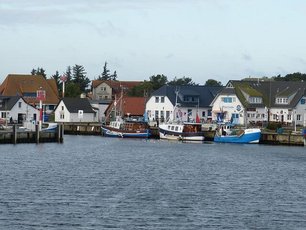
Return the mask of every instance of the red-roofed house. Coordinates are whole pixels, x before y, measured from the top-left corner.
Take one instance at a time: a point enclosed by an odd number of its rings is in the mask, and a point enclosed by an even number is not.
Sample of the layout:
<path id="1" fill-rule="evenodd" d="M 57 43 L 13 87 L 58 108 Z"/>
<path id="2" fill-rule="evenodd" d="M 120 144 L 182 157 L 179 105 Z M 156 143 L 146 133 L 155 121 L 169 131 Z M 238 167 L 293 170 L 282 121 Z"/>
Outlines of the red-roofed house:
<path id="1" fill-rule="evenodd" d="M 105 112 L 106 117 L 106 121 L 109 121 L 115 118 L 115 110 L 117 114 L 118 115 L 124 117 L 142 117 L 145 111 L 145 107 L 147 98 L 143 97 L 128 97 L 124 96 L 121 100 L 117 101 L 113 101 L 108 107 Z"/>
<path id="2" fill-rule="evenodd" d="M 21 96 L 29 104 L 35 106 L 39 106 L 39 101 L 36 97 L 37 90 L 41 89 L 46 91 L 46 99 L 42 102 L 46 110 L 52 112 L 57 104 L 58 104 L 59 100 L 57 85 L 54 79 L 46 79 L 42 76 L 38 75 L 29 75 L 13 74 L 9 74 L 0 86 L 0 95 L 7 96 Z"/>

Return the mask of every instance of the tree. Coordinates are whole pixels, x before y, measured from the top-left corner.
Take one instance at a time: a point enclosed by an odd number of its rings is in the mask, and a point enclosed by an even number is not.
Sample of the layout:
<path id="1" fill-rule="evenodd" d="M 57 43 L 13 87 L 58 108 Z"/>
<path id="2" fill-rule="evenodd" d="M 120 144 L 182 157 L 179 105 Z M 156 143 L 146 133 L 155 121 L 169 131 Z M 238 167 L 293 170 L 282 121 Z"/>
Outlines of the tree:
<path id="1" fill-rule="evenodd" d="M 66 77 L 67 77 L 67 81 L 65 82 L 69 82 L 72 81 L 72 73 L 71 66 L 68 66 L 65 73 Z"/>
<path id="2" fill-rule="evenodd" d="M 73 83 L 79 85 L 81 92 L 85 92 L 90 82 L 89 78 L 86 77 L 86 72 L 84 67 L 76 64 L 72 69 L 73 73 Z"/>
<path id="3" fill-rule="evenodd" d="M 140 97 L 147 97 L 151 94 L 153 87 L 152 83 L 149 81 L 145 81 L 139 85 L 136 86 L 131 89 L 128 94 L 129 96 Z"/>
<path id="4" fill-rule="evenodd" d="M 303 74 L 299 72 L 294 72 L 296 73 L 287 74 L 286 76 L 282 77 L 280 76 L 282 75 L 279 75 L 275 77 L 274 78 L 275 81 L 306 81 L 306 74 L 303 73 Z"/>
<path id="5" fill-rule="evenodd" d="M 150 79 L 149 79 L 152 85 L 152 90 L 156 90 L 163 86 L 164 84 L 165 86 L 168 82 L 168 80 L 166 76 L 162 74 L 157 74 L 159 75 L 154 76 L 156 75 L 151 76 Z"/>
<path id="6" fill-rule="evenodd" d="M 110 80 L 116 81 L 117 79 L 117 74 L 115 70 L 114 73 L 110 76 Z"/>
<path id="7" fill-rule="evenodd" d="M 40 75 L 44 77 L 46 80 L 46 74 L 44 69 L 39 67 L 38 66 L 37 70 L 33 68 L 31 72 L 31 75 Z"/>
<path id="8" fill-rule="evenodd" d="M 183 78 L 179 78 L 175 77 L 172 81 L 168 82 L 168 85 L 179 85 L 177 86 L 186 85 L 197 85 L 197 84 L 193 82 L 191 78 L 187 77 L 184 76 Z"/>
<path id="9" fill-rule="evenodd" d="M 65 86 L 65 97 L 71 97 L 75 98 L 80 96 L 82 92 L 80 88 L 79 84 L 77 84 L 71 81 L 72 82 L 68 82 Z"/>
<path id="10" fill-rule="evenodd" d="M 98 80 L 111 80 L 110 73 L 109 75 L 110 70 L 107 69 L 107 62 L 106 61 L 103 68 L 103 72 L 102 72 L 100 76 L 99 74 Z"/>
<path id="11" fill-rule="evenodd" d="M 205 82 L 205 86 L 222 86 L 222 83 L 219 81 L 217 81 L 213 79 L 209 79 Z"/>
<path id="12" fill-rule="evenodd" d="M 61 83 L 59 73 L 57 70 L 55 74 L 51 76 L 51 79 L 54 79 L 56 82 L 58 90 L 59 95 L 61 91 L 61 86 L 60 88 Z"/>

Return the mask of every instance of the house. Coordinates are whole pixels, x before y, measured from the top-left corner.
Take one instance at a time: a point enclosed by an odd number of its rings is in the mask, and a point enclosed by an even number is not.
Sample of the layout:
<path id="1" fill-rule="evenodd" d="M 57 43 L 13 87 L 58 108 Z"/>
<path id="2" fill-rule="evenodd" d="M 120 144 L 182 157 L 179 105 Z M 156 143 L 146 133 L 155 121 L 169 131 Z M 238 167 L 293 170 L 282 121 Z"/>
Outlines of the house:
<path id="1" fill-rule="evenodd" d="M 18 96 L 0 96 L 0 119 L 4 120 L 6 124 L 7 123 L 12 123 L 12 122 L 21 124 L 25 121 L 37 121 L 40 113 L 39 110 L 34 107 L 26 102 L 22 97 Z"/>
<path id="2" fill-rule="evenodd" d="M 113 101 L 107 100 L 91 100 L 89 101 L 91 105 L 96 110 L 98 111 L 98 121 L 101 122 L 105 121 L 106 117 L 105 113 L 107 109 L 112 102 Z"/>
<path id="3" fill-rule="evenodd" d="M 105 112 L 106 121 L 115 120 L 116 116 L 125 117 L 131 117 L 142 118 L 145 112 L 146 100 L 148 99 L 144 97 L 133 97 L 123 96 L 117 100 L 114 100 L 108 107 Z"/>
<path id="4" fill-rule="evenodd" d="M 235 124 L 245 125 L 248 124 L 261 124 L 264 122 L 279 122 L 287 124 L 292 123 L 296 120 L 297 124 L 303 125 L 305 117 L 305 100 L 304 102 L 306 86 L 305 82 L 273 81 L 236 81 L 230 80 L 225 87 L 216 97 L 212 103 L 213 112 L 212 116 L 214 121 L 218 121 L 231 122 Z"/>
<path id="5" fill-rule="evenodd" d="M 43 101 L 44 109 L 49 115 L 52 112 L 59 101 L 58 91 L 56 81 L 53 79 L 46 79 L 42 76 L 38 75 L 29 75 L 13 74 L 9 74 L 0 86 L 0 95 L 7 96 L 22 96 L 25 101 L 29 104 L 33 105 L 35 107 L 39 107 L 39 100 L 37 97 L 37 91 L 41 89 L 45 91 L 46 99 Z"/>
<path id="6" fill-rule="evenodd" d="M 86 98 L 63 98 L 59 103 L 56 108 L 55 111 L 55 122 L 98 122 L 98 112 L 93 109 L 88 99 Z"/>
<path id="7" fill-rule="evenodd" d="M 134 87 L 141 84 L 143 82 L 139 81 L 122 81 L 102 80 L 93 80 L 92 83 L 92 99 L 95 100 L 102 100 L 100 99 L 107 100 L 114 100 L 116 94 L 119 98 L 122 91 L 124 94 Z"/>
<path id="8" fill-rule="evenodd" d="M 146 111 L 148 115 L 148 119 L 151 121 L 178 120 L 177 119 L 184 121 L 191 121 L 196 120 L 196 116 L 198 115 L 202 122 L 210 121 L 212 119 L 211 114 L 211 108 L 210 104 L 217 94 L 224 87 L 220 86 L 213 87 L 211 86 L 173 86 L 165 85 L 153 92 L 146 104 Z"/>

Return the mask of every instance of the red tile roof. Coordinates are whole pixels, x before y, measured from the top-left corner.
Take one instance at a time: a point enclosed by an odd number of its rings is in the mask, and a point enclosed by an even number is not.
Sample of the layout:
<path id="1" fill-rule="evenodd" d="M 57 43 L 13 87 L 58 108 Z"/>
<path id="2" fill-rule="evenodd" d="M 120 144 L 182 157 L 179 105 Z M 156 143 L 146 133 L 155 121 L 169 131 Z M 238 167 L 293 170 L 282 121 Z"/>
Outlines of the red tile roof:
<path id="1" fill-rule="evenodd" d="M 143 97 L 123 97 L 122 101 L 121 115 L 124 116 L 128 116 L 126 115 L 133 116 L 141 116 L 143 115 L 145 111 L 145 107 L 147 98 Z M 114 107 L 114 100 L 109 106 L 106 111 L 105 113 L 108 115 Z M 119 111 L 121 103 L 121 102 L 117 102 L 117 108 L 116 106 L 117 111 Z"/>
<path id="2" fill-rule="evenodd" d="M 42 103 L 47 104 L 57 104 L 59 101 L 58 92 L 56 83 L 54 79 L 46 79 L 42 76 L 38 75 L 29 75 L 13 74 L 9 74 L 0 86 L 0 94 L 7 96 L 15 96 L 17 95 L 22 96 L 27 103 L 39 103 L 35 96 L 37 90 L 41 88 L 46 91 L 46 100 Z"/>
<path id="3" fill-rule="evenodd" d="M 121 89 L 121 87 L 127 88 L 130 89 L 144 82 L 142 81 L 117 81 L 99 80 L 93 80 L 92 83 L 93 88 L 95 88 L 104 82 L 105 83 L 109 85 L 112 88 L 116 90 Z"/>

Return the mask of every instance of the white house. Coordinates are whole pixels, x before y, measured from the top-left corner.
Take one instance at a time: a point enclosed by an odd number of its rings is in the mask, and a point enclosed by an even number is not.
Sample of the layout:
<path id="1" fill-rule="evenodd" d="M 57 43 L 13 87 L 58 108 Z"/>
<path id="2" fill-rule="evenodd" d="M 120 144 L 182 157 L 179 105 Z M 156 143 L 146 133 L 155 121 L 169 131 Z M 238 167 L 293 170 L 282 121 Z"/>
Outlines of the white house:
<path id="1" fill-rule="evenodd" d="M 222 90 L 214 99 L 211 104 L 212 108 L 212 119 L 213 121 L 222 122 L 231 122 L 235 124 L 245 124 L 246 115 L 245 112 L 245 108 L 241 102 L 240 101 L 235 92 L 234 88 L 228 86 Z"/>
<path id="2" fill-rule="evenodd" d="M 217 96 L 212 103 L 213 113 L 213 120 L 216 121 L 232 122 L 235 124 L 247 125 L 252 124 L 261 125 L 265 122 L 277 122 L 285 124 L 293 124 L 295 120 L 297 125 L 305 125 L 305 98 L 306 86 L 305 82 L 275 81 L 245 81 L 229 81 L 224 89 Z"/>
<path id="3" fill-rule="evenodd" d="M 39 110 L 32 106 L 27 103 L 26 102 L 22 97 L 18 96 L 0 96 L 0 118 L 8 123 L 12 122 L 21 124 L 25 121 L 37 121 L 40 113 Z"/>
<path id="4" fill-rule="evenodd" d="M 216 95 L 223 87 L 196 86 L 170 86 L 166 85 L 153 92 L 146 104 L 146 112 L 147 112 L 149 121 L 172 121 L 176 120 L 187 121 L 195 121 L 197 115 L 201 121 L 207 121 L 211 120 L 211 108 L 210 104 Z"/>
<path id="5" fill-rule="evenodd" d="M 59 103 L 56 108 L 55 111 L 55 122 L 98 122 L 98 115 L 97 111 L 94 110 L 90 104 L 89 100 L 86 98 L 63 98 Z"/>

